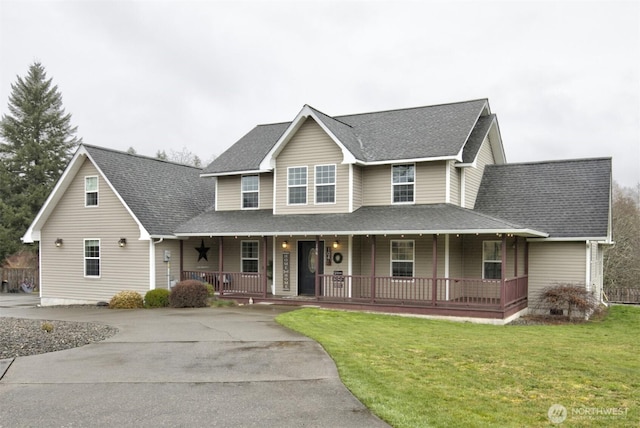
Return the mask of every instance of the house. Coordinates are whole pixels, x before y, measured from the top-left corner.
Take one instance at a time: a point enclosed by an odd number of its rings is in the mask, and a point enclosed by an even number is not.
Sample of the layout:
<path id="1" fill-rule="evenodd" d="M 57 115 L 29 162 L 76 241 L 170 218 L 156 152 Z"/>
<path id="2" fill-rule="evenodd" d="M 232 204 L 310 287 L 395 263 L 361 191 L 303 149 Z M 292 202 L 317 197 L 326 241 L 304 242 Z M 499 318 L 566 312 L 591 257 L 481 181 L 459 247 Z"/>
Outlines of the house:
<path id="1" fill-rule="evenodd" d="M 181 168 L 180 183 L 169 174 L 142 182 L 129 174 L 140 162 L 142 171 L 159 161 L 83 145 L 24 237 L 26 242 L 41 240 L 41 289 L 43 304 L 65 300 L 105 300 L 121 289 L 132 289 L 132 271 L 141 276 L 134 289 L 141 291 L 170 285 L 177 269 L 182 279 L 195 278 L 214 284 L 222 297 L 293 303 L 313 301 L 326 306 L 370 309 L 505 322 L 527 311 L 541 289 L 555 283 L 581 284 L 600 296 L 602 284 L 602 249 L 611 242 L 611 158 L 507 164 L 496 115 L 492 114 L 487 99 L 456 103 L 333 117 L 305 105 L 291 122 L 258 125 L 198 174 L 186 167 L 161 162 L 162 169 Z M 99 213 L 101 208 L 85 206 L 94 185 L 86 180 L 94 175 L 120 212 L 105 212 L 94 218 L 81 214 Z M 131 223 L 126 233 L 116 228 L 102 238 L 96 230 L 113 222 L 117 214 Z M 100 277 L 90 276 L 92 246 L 101 237 Z M 134 250 L 131 241 L 142 249 L 140 259 L 111 260 Z M 126 248 L 112 247 L 120 237 L 127 237 Z M 167 204 L 154 196 L 165 186 Z M 75 216 L 72 225 L 65 221 L 67 209 Z M 164 262 L 164 250 L 171 251 L 171 261 Z M 65 260 L 64 274 L 54 268 Z M 58 237 L 65 242 L 59 249 L 54 243 Z M 62 254 L 73 244 L 74 253 Z M 74 265 L 74 280 L 68 278 Z"/>

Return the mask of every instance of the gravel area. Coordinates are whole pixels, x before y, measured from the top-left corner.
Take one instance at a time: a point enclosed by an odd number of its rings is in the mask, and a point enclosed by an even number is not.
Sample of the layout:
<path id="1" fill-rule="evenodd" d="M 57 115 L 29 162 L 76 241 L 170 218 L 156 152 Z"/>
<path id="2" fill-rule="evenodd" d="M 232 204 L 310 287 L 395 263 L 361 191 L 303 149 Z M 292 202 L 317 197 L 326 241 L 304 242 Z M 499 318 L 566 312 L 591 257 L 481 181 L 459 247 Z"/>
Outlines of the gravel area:
<path id="1" fill-rule="evenodd" d="M 0 322 L 0 359 L 39 354 L 69 349 L 104 340 L 116 334 L 118 330 L 116 328 L 101 324 L 46 320 L 36 320 L 1 317 Z M 49 327 L 53 327 L 50 332 L 46 331 Z"/>

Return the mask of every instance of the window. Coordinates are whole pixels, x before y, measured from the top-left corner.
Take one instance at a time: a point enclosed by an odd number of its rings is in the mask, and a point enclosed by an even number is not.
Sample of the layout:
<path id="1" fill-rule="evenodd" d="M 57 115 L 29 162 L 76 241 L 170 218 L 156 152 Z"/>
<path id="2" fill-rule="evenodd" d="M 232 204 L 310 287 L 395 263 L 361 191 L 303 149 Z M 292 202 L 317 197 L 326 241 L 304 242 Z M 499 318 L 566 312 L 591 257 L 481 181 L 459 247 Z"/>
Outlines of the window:
<path id="1" fill-rule="evenodd" d="M 483 279 L 501 279 L 502 258 L 501 241 L 483 241 Z"/>
<path id="2" fill-rule="evenodd" d="M 94 206 L 98 206 L 98 176 L 90 176 L 85 178 L 85 206 L 87 207 Z"/>
<path id="3" fill-rule="evenodd" d="M 244 209 L 259 208 L 259 175 L 250 175 L 248 176 L 243 176 L 241 185 L 242 201 L 242 208 Z"/>
<path id="4" fill-rule="evenodd" d="M 242 241 L 241 246 L 241 256 L 242 272 L 251 273 L 258 273 L 259 257 L 259 246 L 258 241 Z"/>
<path id="5" fill-rule="evenodd" d="M 393 203 L 410 203 L 414 202 L 415 172 L 415 164 L 406 164 L 402 165 L 392 165 L 392 175 Z"/>
<path id="6" fill-rule="evenodd" d="M 315 167 L 316 204 L 330 203 L 335 203 L 336 165 L 319 165 Z"/>
<path id="7" fill-rule="evenodd" d="M 290 167 L 288 170 L 288 204 L 294 205 L 295 204 L 307 204 L 307 167 Z"/>
<path id="8" fill-rule="evenodd" d="M 84 263 L 85 267 L 84 269 L 86 277 L 100 277 L 100 239 L 84 239 Z"/>
<path id="9" fill-rule="evenodd" d="M 410 240 L 391 240 L 391 275 L 394 277 L 414 277 L 414 241 Z"/>

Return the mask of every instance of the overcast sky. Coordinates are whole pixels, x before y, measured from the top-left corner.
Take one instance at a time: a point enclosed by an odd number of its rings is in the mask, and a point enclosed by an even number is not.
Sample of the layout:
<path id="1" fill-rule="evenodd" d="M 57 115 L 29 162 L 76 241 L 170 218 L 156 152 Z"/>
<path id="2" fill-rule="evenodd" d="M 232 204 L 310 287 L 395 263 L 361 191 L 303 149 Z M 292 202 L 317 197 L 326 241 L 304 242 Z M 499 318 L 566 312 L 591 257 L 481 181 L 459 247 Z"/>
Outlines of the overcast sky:
<path id="1" fill-rule="evenodd" d="M 35 61 L 40 61 L 63 95 L 63 102 L 85 143 L 122 150 L 132 147 L 140 154 L 154 156 L 158 150 L 190 150 L 206 161 L 227 148 L 258 124 L 291 121 L 306 103 L 331 116 L 488 98 L 493 113 L 497 113 L 508 162 L 590 157 L 614 157 L 614 179 L 628 187 L 640 181 L 640 2 L 548 1 L 521 2 L 343 1 L 234 1 L 230 2 L 180 1 L 0 1 L 0 112 L 6 115 L 10 86 Z"/>

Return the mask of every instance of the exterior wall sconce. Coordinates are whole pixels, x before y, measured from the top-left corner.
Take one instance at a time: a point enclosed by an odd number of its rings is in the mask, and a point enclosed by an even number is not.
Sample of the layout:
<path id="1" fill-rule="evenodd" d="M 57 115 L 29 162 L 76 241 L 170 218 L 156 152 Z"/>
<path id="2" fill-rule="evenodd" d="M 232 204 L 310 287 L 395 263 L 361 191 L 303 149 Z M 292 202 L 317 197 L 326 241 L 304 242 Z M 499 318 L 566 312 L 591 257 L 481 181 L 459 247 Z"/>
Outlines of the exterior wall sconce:
<path id="1" fill-rule="evenodd" d="M 59 248 L 60 247 L 63 245 L 63 239 L 61 238 L 57 238 L 55 241 L 55 246 Z"/>
<path id="2" fill-rule="evenodd" d="M 337 249 L 339 245 L 339 241 L 337 240 L 333 242 L 333 248 L 336 249 Z"/>
<path id="3" fill-rule="evenodd" d="M 288 245 L 288 240 L 287 242 L 286 240 L 282 242 L 282 247 L 283 249 L 287 249 Z"/>
<path id="4" fill-rule="evenodd" d="M 127 242 L 126 239 L 127 238 L 120 238 L 118 242 L 118 245 L 121 247 L 125 247 Z"/>

